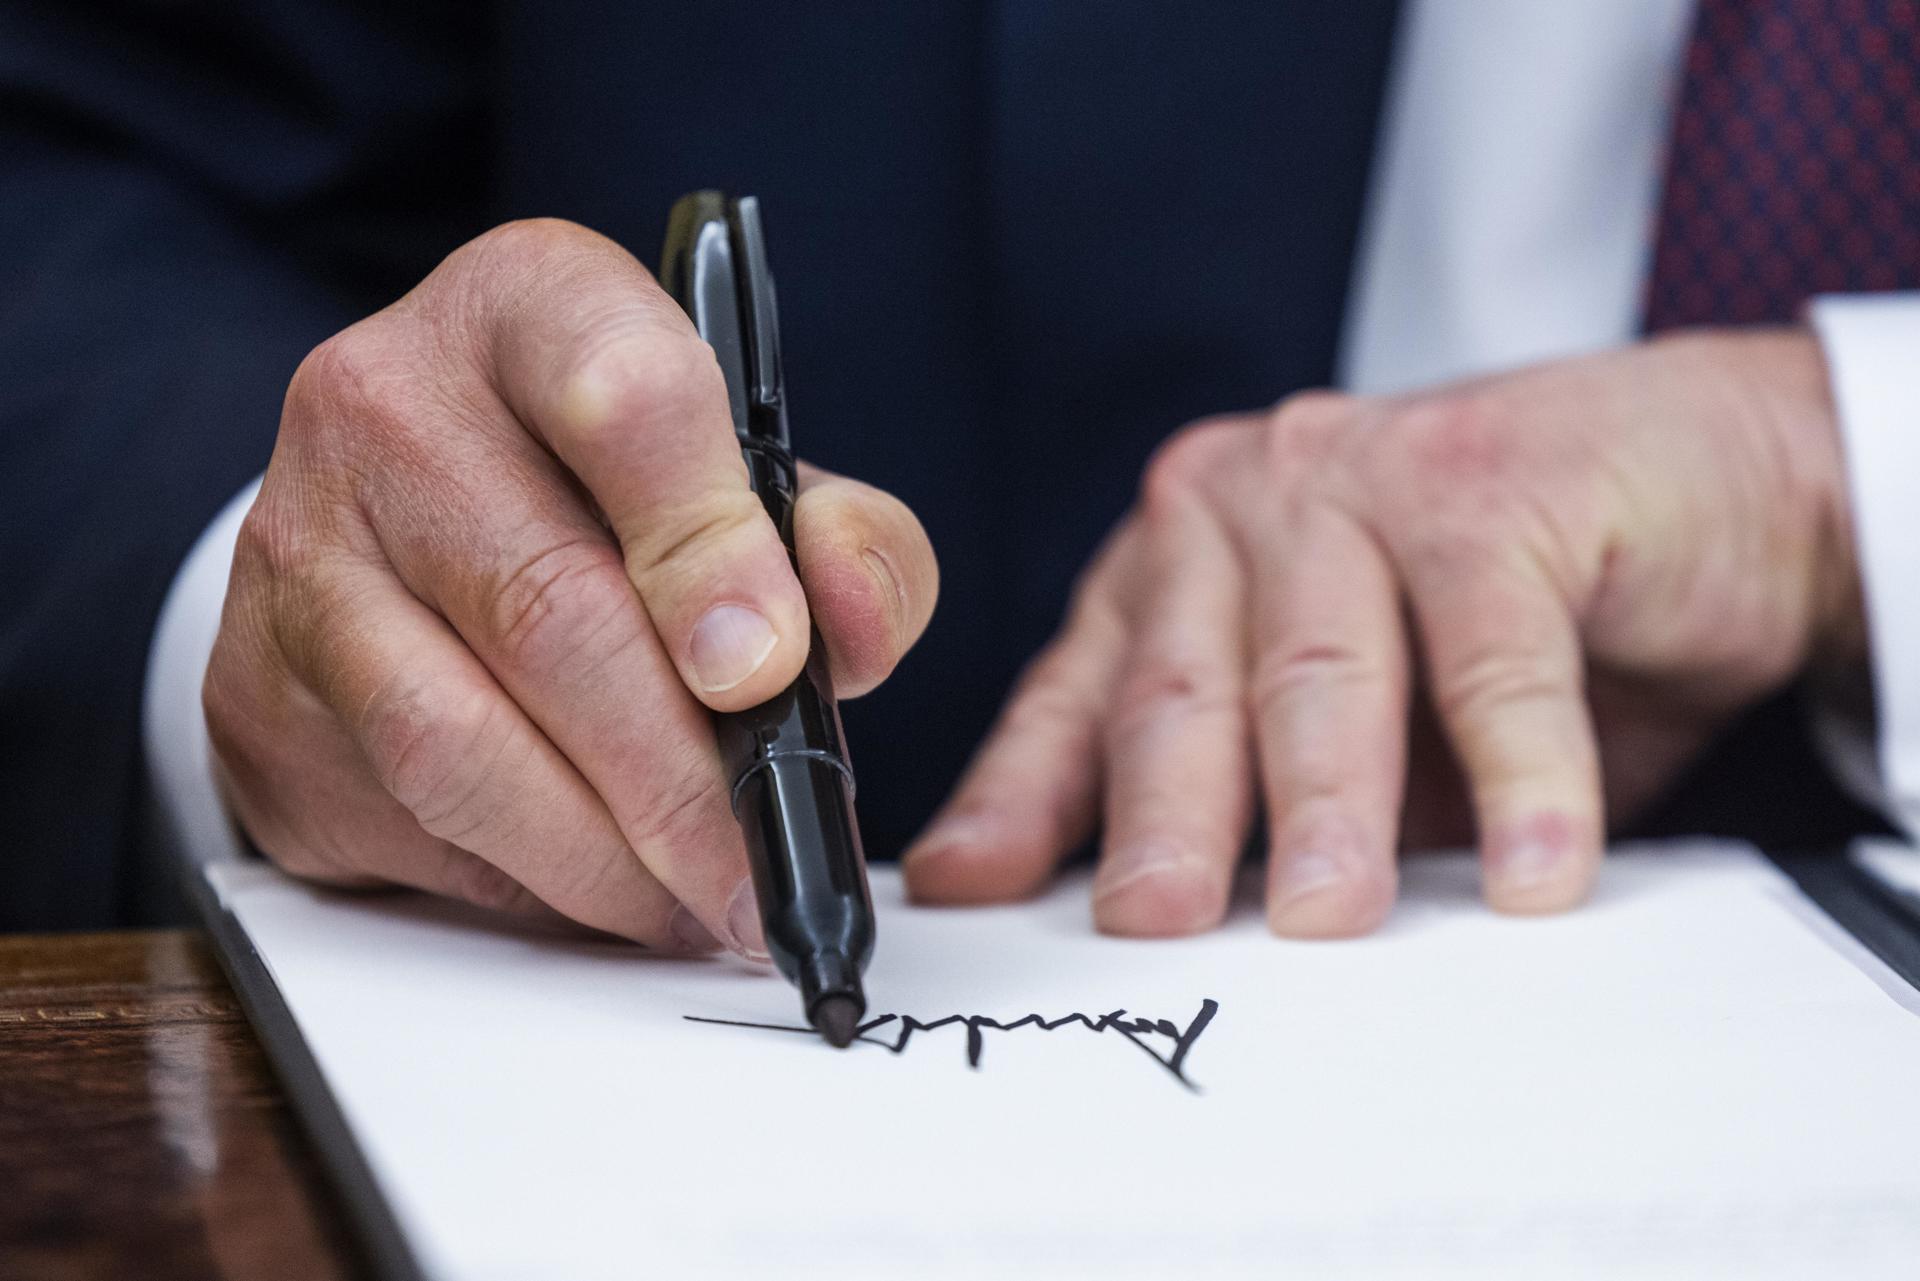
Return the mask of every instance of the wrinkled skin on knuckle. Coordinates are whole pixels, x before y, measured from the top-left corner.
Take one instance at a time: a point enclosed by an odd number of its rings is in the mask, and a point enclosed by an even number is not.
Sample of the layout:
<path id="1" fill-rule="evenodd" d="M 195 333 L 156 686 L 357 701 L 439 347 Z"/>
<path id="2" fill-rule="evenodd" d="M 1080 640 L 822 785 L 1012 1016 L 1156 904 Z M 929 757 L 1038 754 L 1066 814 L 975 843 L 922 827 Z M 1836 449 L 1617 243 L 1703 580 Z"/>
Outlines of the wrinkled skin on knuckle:
<path id="1" fill-rule="evenodd" d="M 538 218 L 507 223 L 488 231 L 455 252 L 418 292 L 448 296 L 436 309 L 459 320 L 454 330 L 475 344 L 493 349 L 495 363 L 530 372 L 543 400 L 568 430 L 588 447 L 614 448 L 631 435 L 631 419 L 642 413 L 672 417 L 726 403 L 724 383 L 712 348 L 700 341 L 675 304 L 622 247 L 591 229 L 560 219 Z M 540 340 L 508 350 L 500 345 L 506 333 L 529 334 L 521 316 L 532 294 L 541 295 L 540 314 L 551 314 L 553 297 L 566 295 L 568 282 L 580 281 L 582 294 L 602 301 L 546 331 Z M 606 305 L 608 274 L 631 278 L 617 305 Z"/>
<path id="2" fill-rule="evenodd" d="M 289 500 L 282 486 L 263 493 L 243 522 L 237 537 L 221 631 L 246 630 L 272 642 L 288 660 L 298 666 L 297 655 L 310 654 L 315 631 L 340 586 L 336 572 L 349 557 L 343 517 L 336 504 L 308 489 Z"/>
<path id="3" fill-rule="evenodd" d="M 668 857 L 700 883 L 697 893 L 715 905 L 725 903 L 745 869 L 744 843 L 732 814 L 729 789 L 716 747 L 710 741 L 685 743 L 679 751 L 661 759 L 643 785 L 628 790 L 626 795 L 608 798 L 618 824 L 630 847 L 647 863 Z"/>
<path id="4" fill-rule="evenodd" d="M 367 319 L 331 338 L 308 357 L 289 392 L 278 441 L 263 484 L 262 503 L 275 502 L 280 520 L 329 532 L 335 542 L 382 522 L 394 504 L 454 501 L 459 488 L 457 461 L 480 462 L 485 435 L 482 382 L 423 347 L 418 329 L 384 314 Z M 377 551 L 368 537 L 361 538 L 366 550 Z"/>
<path id="5" fill-rule="evenodd" d="M 255 505 L 240 529 L 221 620 L 200 692 L 217 784 L 253 843 L 290 874 L 342 883 L 360 880 L 341 851 L 313 827 L 314 814 L 303 814 L 299 797 L 305 772 L 314 767 L 305 759 L 328 712 L 302 684 L 296 663 L 289 659 L 289 642 L 300 652 L 312 653 L 309 607 L 324 577 L 316 571 L 321 558 L 310 552 L 312 538 L 267 495 Z"/>
<path id="6" fill-rule="evenodd" d="M 551 313 L 553 296 L 565 296 L 572 281 L 586 285 L 610 269 L 629 268 L 642 280 L 645 272 L 616 243 L 581 225 L 550 217 L 507 222 L 488 230 L 453 251 L 411 291 L 381 314 L 406 334 L 422 364 L 474 375 L 436 389 L 476 410 L 493 398 L 494 376 L 510 362 L 518 369 L 529 358 L 551 360 L 568 350 L 572 335 L 531 321 Z M 507 337 L 518 334 L 521 342 L 509 347 Z"/>
<path id="7" fill-rule="evenodd" d="M 451 841 L 471 827 L 470 808 L 481 799 L 482 785 L 506 749 L 506 718 L 498 716 L 492 700 L 483 691 L 442 689 L 423 685 L 407 674 L 399 673 L 370 699 L 362 714 L 362 738 L 369 763 L 382 786 L 430 833 Z"/>
<path id="8" fill-rule="evenodd" d="M 541 672 L 568 671 L 572 659 L 610 627 L 630 626 L 638 607 L 617 551 L 606 541 L 588 536 L 578 536 L 558 542 L 493 578 L 484 593 L 491 628 L 508 663 L 522 670 Z"/>
<path id="9" fill-rule="evenodd" d="M 1154 730 L 1197 718 L 1237 717 L 1240 710 L 1236 686 L 1229 673 L 1209 667 L 1200 661 L 1167 656 L 1132 665 L 1124 674 L 1114 694 L 1112 710 L 1107 720 L 1108 734 L 1121 740 L 1150 735 Z"/>
<path id="10" fill-rule="evenodd" d="M 408 403 L 419 399 L 430 379 L 422 368 L 421 354 L 407 327 L 382 314 L 362 320 L 322 342 L 302 361 L 289 384 L 282 417 L 281 437 L 329 453 L 336 453 L 369 434 L 388 430 L 405 421 Z"/>
<path id="11" fill-rule="evenodd" d="M 1246 696 L 1249 715 L 1256 720 L 1274 718 L 1285 712 L 1302 692 L 1348 691 L 1358 693 L 1381 687 L 1398 690 L 1405 684 L 1391 670 L 1383 669 L 1378 661 L 1345 644 L 1314 642 L 1285 648 L 1269 645 L 1256 654 L 1250 667 Z"/>
<path id="12" fill-rule="evenodd" d="M 270 583 L 257 576 L 252 584 L 235 577 L 231 581 L 201 689 L 202 706 L 209 728 L 219 740 L 238 741 L 240 728 L 255 729 L 287 713 L 293 679 L 273 626 L 261 602 Z"/>
<path id="13" fill-rule="evenodd" d="M 528 277 L 564 269 L 573 259 L 622 250 L 606 237 L 581 224 L 565 219 L 545 216 L 511 220 L 488 229 L 454 251 L 440 268 L 469 273 L 489 272 Z"/>
<path id="14" fill-rule="evenodd" d="M 1566 677 L 1539 648 L 1491 642 L 1461 657 L 1431 694 L 1435 708 L 1447 723 L 1486 722 L 1492 713 L 1505 708 L 1548 702 L 1570 696 L 1578 697 L 1580 690 L 1568 688 Z"/>
<path id="15" fill-rule="evenodd" d="M 219 662 L 228 643 L 238 637 L 280 643 L 287 596 L 299 596 L 298 584 L 313 570 L 309 538 L 299 526 L 287 520 L 272 499 L 263 493 L 238 530 L 214 657 Z"/>
<path id="16" fill-rule="evenodd" d="M 715 550 L 738 548 L 742 535 L 766 523 L 765 509 L 749 490 L 743 490 L 706 496 L 701 510 L 675 527 L 656 523 L 638 525 L 625 532 L 621 553 L 630 580 L 648 600 L 702 595 L 716 569 Z"/>
<path id="17" fill-rule="evenodd" d="M 400 304 L 400 308 L 424 319 L 448 323 L 450 331 L 471 335 L 483 332 L 487 317 L 509 311 L 543 281 L 573 269 L 579 260 L 620 250 L 603 236 L 579 224 L 559 218 L 539 217 L 502 222 L 454 249 Z"/>

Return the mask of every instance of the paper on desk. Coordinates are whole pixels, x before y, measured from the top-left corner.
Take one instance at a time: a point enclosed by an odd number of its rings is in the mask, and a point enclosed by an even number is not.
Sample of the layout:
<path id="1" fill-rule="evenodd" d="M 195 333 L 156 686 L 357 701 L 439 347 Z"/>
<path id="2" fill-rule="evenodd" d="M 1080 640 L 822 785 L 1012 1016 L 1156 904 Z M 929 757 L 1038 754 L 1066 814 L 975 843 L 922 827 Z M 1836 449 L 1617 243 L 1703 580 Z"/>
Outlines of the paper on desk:
<path id="1" fill-rule="evenodd" d="M 330 897 L 253 866 L 213 872 L 277 979 L 410 1237 L 434 1273 L 449 1278 L 1008 1276 L 1911 1277 L 1920 1255 L 1920 1018 L 1895 997 L 1900 982 L 1831 931 L 1783 877 L 1741 847 L 1695 845 L 1612 855 L 1594 904 L 1564 919 L 1501 919 L 1483 909 L 1464 857 L 1412 862 L 1402 905 L 1380 936 L 1336 944 L 1275 941 L 1249 908 L 1220 933 L 1186 942 L 1128 942 L 1092 934 L 1083 881 L 1023 907 L 935 911 L 905 907 L 896 874 L 874 870 L 882 943 L 869 975 L 874 1016 L 1089 1017 L 1051 1029 L 949 1026 L 907 1035 L 899 1017 L 844 1053 L 799 1034 L 687 1021 L 686 1016 L 796 1025 L 797 1000 L 785 984 L 730 961 L 661 961 L 625 947 L 507 933 L 423 901 Z M 1192 1038 L 1178 1077 L 1168 1064 L 1180 1036 Z"/>

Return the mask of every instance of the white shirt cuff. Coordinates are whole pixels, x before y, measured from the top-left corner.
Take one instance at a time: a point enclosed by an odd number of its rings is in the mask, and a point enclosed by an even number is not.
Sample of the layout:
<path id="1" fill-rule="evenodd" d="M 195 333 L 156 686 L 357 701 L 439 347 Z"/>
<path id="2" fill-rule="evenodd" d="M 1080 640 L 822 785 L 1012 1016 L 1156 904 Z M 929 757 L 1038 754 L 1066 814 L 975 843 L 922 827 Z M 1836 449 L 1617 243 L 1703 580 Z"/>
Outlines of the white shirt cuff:
<path id="1" fill-rule="evenodd" d="M 1813 301 L 1808 314 L 1824 348 L 1841 431 L 1871 651 L 1877 737 L 1877 794 L 1867 796 L 1910 835 L 1920 835 L 1920 506 L 1913 491 L 1920 480 L 1920 292 L 1822 297 Z"/>
<path id="2" fill-rule="evenodd" d="M 245 845 L 222 804 L 214 779 L 201 690 L 219 624 L 239 529 L 259 490 L 258 479 L 233 498 L 203 532 L 176 575 L 163 606 L 148 659 L 143 712 L 143 728 L 148 777 L 161 832 L 176 855 L 203 862 L 244 857 Z"/>

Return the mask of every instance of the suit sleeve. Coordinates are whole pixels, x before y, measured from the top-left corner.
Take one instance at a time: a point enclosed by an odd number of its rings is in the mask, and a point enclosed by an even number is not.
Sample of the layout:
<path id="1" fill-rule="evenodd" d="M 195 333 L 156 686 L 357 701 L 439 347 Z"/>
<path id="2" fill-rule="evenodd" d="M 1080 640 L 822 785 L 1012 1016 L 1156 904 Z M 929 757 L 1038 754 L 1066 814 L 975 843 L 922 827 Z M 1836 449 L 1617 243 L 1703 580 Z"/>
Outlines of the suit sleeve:
<path id="1" fill-rule="evenodd" d="M 182 557 L 212 516 L 266 462 L 288 376 L 314 343 L 402 290 L 478 222 L 481 184 L 480 20 L 453 6 L 265 2 L 136 5 L 61 0 L 0 8 L 0 431 L 0 859 L 0 930 L 110 924 L 144 919 L 143 809 L 138 736 L 143 663 L 161 598 Z"/>
<path id="2" fill-rule="evenodd" d="M 1911 837 L 1920 837 L 1920 508 L 1913 501 L 1913 480 L 1920 472 L 1920 299 L 1920 292 L 1821 297 L 1809 312 L 1825 351 L 1842 434 L 1872 656 L 1870 715 L 1854 714 L 1838 705 L 1827 708 L 1822 735 L 1839 774 L 1861 798 L 1875 805 Z"/>

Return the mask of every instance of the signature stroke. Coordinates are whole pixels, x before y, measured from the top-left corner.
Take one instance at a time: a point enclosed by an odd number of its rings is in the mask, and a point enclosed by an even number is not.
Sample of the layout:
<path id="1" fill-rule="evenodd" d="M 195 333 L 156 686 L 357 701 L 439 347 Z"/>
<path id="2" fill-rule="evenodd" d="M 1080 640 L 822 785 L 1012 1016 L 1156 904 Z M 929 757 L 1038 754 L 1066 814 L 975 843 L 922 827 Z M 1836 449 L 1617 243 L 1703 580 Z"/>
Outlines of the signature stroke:
<path id="1" fill-rule="evenodd" d="M 951 1015 L 925 1022 L 910 1015 L 885 1014 L 860 1024 L 856 1039 L 878 1045 L 897 1055 L 903 1053 L 917 1032 L 930 1032 L 956 1024 L 966 1027 L 968 1066 L 979 1069 L 987 1030 L 1009 1032 L 1029 1026 L 1048 1033 L 1073 1024 L 1100 1035 L 1111 1031 L 1143 1051 L 1188 1090 L 1198 1093 L 1200 1088 L 1185 1074 L 1185 1061 L 1219 1009 L 1218 1001 L 1203 999 L 1199 1012 L 1183 1029 L 1169 1020 L 1140 1017 L 1120 1008 L 1097 1017 L 1075 1012 L 1049 1020 L 1033 1013 L 1006 1023 L 983 1015 Z M 706 1024 L 815 1035 L 813 1028 L 798 1025 L 768 1024 L 685 1015 L 686 1020 Z M 1163 1038 L 1172 1044 L 1163 1052 L 1151 1038 Z"/>

